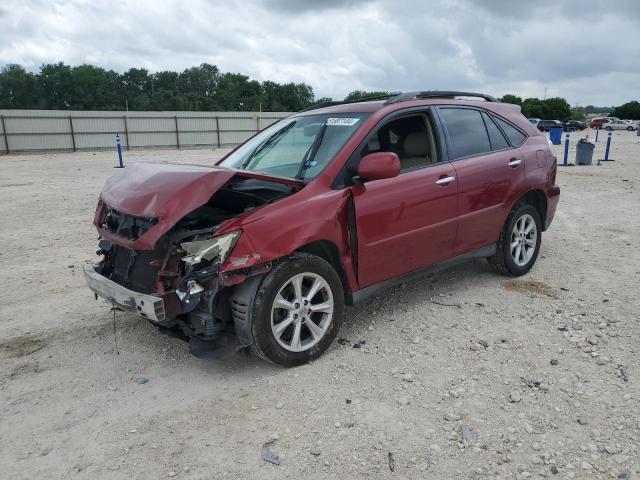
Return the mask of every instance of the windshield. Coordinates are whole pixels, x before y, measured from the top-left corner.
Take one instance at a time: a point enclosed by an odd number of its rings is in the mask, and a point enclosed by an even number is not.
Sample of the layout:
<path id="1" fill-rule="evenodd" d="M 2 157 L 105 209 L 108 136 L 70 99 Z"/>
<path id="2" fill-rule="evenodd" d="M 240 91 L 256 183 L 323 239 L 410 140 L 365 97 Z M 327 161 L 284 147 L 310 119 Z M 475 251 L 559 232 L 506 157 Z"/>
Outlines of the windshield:
<path id="1" fill-rule="evenodd" d="M 321 114 L 287 118 L 269 127 L 251 139 L 227 157 L 220 165 L 229 168 L 240 169 L 305 180 L 313 179 L 324 169 L 369 115 L 369 113 L 341 113 L 337 114 Z"/>

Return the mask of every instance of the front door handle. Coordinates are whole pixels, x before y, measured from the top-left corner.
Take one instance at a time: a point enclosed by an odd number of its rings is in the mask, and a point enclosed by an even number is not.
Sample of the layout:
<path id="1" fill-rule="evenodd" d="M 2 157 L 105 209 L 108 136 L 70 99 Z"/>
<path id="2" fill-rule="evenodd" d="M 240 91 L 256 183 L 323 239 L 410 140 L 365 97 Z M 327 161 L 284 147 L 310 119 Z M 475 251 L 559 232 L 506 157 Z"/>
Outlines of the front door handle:
<path id="1" fill-rule="evenodd" d="M 455 176 L 449 176 L 438 179 L 435 183 L 441 186 L 445 186 L 451 183 L 455 180 Z"/>
<path id="2" fill-rule="evenodd" d="M 521 160 L 520 159 L 512 158 L 508 163 L 507 165 L 511 167 L 516 167 L 521 164 Z"/>

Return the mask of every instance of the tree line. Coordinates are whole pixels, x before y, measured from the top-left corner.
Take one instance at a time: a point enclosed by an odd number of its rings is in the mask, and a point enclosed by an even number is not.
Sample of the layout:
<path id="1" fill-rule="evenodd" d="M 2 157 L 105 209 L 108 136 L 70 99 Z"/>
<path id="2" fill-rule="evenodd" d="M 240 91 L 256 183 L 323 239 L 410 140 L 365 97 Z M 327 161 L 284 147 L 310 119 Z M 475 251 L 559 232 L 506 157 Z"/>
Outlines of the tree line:
<path id="1" fill-rule="evenodd" d="M 133 68 L 121 73 L 86 64 L 71 66 L 61 63 L 42 65 L 36 74 L 16 64 L 6 65 L 0 69 L 0 109 L 120 110 L 151 111 L 298 111 L 317 103 L 331 101 L 331 98 L 315 98 L 313 88 L 305 83 L 279 83 L 271 81 L 259 82 L 239 73 L 221 72 L 217 66 L 206 63 L 186 69 L 182 72 L 168 71 L 151 72 L 142 68 Z M 564 98 L 556 97 L 545 99 L 523 98 L 507 93 L 500 101 L 521 105 L 522 113 L 527 117 L 564 120 L 573 119 L 581 120 L 589 113 L 608 114 L 627 119 L 640 119 L 640 102 L 633 101 L 617 107 L 572 107 Z M 372 91 L 354 90 L 345 97 L 344 101 L 356 101 L 364 98 L 391 95 L 390 91 Z"/>
<path id="2" fill-rule="evenodd" d="M 624 119 L 640 120 L 640 103 L 637 101 L 631 101 L 617 107 L 598 107 L 591 105 L 584 107 L 571 107 L 567 100 L 561 97 L 554 97 L 546 99 L 530 98 L 525 98 L 524 101 L 521 97 L 511 94 L 506 94 L 498 100 L 504 102 L 519 105 L 524 116 L 528 118 L 536 118 L 565 121 L 570 120 L 584 120 L 587 114 L 606 114 Z M 385 91 L 368 91 L 354 90 L 344 99 L 347 101 L 356 101 L 363 98 L 389 95 L 393 92 Z"/>
<path id="3" fill-rule="evenodd" d="M 132 68 L 122 73 L 90 65 L 70 66 L 63 63 L 42 65 L 37 73 L 28 72 L 20 65 L 7 65 L 0 69 L 0 108 L 11 109 L 125 110 L 186 111 L 298 111 L 316 102 L 312 87 L 304 83 L 278 83 L 271 81 L 259 82 L 239 73 L 222 73 L 217 66 L 205 63 L 186 69 L 182 72 L 164 71 L 152 73 L 142 68 Z"/>
<path id="4" fill-rule="evenodd" d="M 637 101 L 631 101 L 616 107 L 597 107 L 590 105 L 583 107 L 571 107 L 565 99 L 560 97 L 555 97 L 542 100 L 535 98 L 527 98 L 523 100 L 522 98 L 512 94 L 508 94 L 499 99 L 504 102 L 520 105 L 522 110 L 523 115 L 529 118 L 536 118 L 565 121 L 568 120 L 584 120 L 587 114 L 606 114 L 623 119 L 640 120 L 640 103 Z"/>

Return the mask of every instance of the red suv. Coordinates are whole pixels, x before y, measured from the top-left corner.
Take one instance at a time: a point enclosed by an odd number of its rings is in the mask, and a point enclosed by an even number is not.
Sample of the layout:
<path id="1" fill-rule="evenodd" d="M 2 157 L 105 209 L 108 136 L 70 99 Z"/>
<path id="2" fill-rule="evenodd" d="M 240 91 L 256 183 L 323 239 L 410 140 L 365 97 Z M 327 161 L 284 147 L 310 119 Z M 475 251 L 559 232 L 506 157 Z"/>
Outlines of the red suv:
<path id="1" fill-rule="evenodd" d="M 117 307 L 145 318 L 157 326 L 178 330 L 190 340 L 192 353 L 203 354 L 203 346 L 213 346 L 222 334 L 233 332 L 241 346 L 248 346 L 262 358 L 288 366 L 301 364 L 319 356 L 332 342 L 341 326 L 345 307 L 381 287 L 390 285 L 437 265 L 484 256 L 501 274 L 524 275 L 535 263 L 541 243 L 541 233 L 551 225 L 559 198 L 555 159 L 544 136 L 512 105 L 501 103 L 490 96 L 463 92 L 413 92 L 359 103 L 331 102 L 293 115 L 260 132 L 211 167 L 144 164 L 131 165 L 108 180 L 102 192 L 94 219 L 99 235 L 100 263 L 85 266 L 85 276 L 90 289 Z"/>

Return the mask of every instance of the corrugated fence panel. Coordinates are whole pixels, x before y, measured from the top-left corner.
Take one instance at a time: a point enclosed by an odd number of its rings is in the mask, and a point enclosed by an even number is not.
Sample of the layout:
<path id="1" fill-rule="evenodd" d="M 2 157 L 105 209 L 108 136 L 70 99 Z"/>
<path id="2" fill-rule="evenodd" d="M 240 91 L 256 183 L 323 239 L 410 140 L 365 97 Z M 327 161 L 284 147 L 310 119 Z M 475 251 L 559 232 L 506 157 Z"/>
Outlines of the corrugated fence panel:
<path id="1" fill-rule="evenodd" d="M 3 115 L 1 118 L 0 116 L 0 152 L 8 152 L 8 150 L 5 139 L 6 135 L 5 136 L 4 126 L 5 122 L 4 117 Z"/>
<path id="2" fill-rule="evenodd" d="M 212 147 L 236 145 L 275 122 L 292 114 L 285 112 L 125 112 L 34 110 L 0 110 L 7 131 L 8 149 L 5 140 L 5 133 L 0 122 L 0 152 L 110 149 L 115 147 L 117 133 L 124 148 L 136 148 L 155 147 L 176 148 L 202 146 Z"/>
<path id="3" fill-rule="evenodd" d="M 104 149 L 114 147 L 115 143 L 115 135 L 120 133 L 121 143 L 126 148 L 125 124 L 124 117 L 99 117 L 73 117 L 73 121 L 76 144 L 77 149 L 89 150 L 90 149 Z"/>

